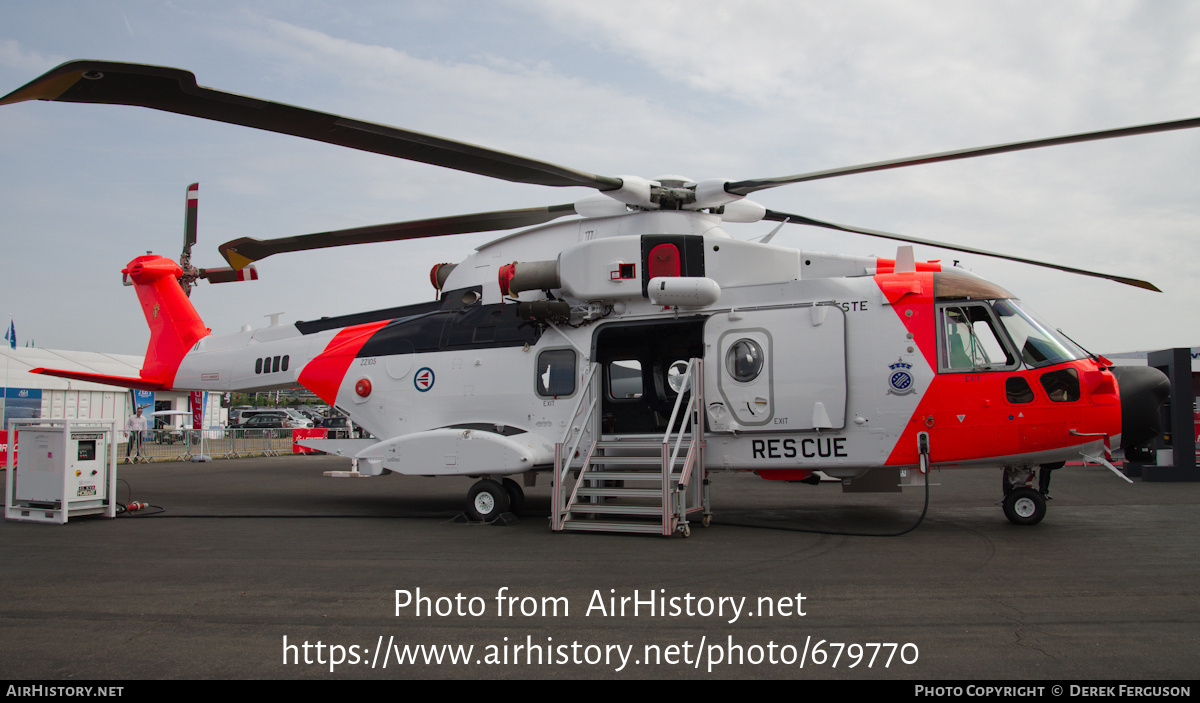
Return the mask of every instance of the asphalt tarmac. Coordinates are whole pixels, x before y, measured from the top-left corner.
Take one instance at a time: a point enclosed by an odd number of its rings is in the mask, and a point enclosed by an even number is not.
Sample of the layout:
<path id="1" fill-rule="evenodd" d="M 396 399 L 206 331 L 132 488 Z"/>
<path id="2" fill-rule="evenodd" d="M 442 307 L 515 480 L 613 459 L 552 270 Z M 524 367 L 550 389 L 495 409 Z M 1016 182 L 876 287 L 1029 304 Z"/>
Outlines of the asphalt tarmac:
<path id="1" fill-rule="evenodd" d="M 1200 679 L 1200 483 L 1125 483 L 1103 468 L 1068 468 L 1055 473 L 1049 515 L 1038 527 L 1011 526 L 998 508 L 998 470 L 936 471 L 924 522 L 902 537 L 846 536 L 797 531 L 902 533 L 919 519 L 926 494 L 919 487 L 900 494 L 843 494 L 837 485 L 781 484 L 734 472 L 712 474 L 714 524 L 685 538 L 550 532 L 548 481 L 539 480 L 515 526 L 456 523 L 470 479 L 389 476 L 353 479 L 324 478 L 322 471 L 347 468 L 347 461 L 324 455 L 119 466 L 119 498 L 158 506 L 111 520 L 82 516 L 62 526 L 11 522 L 0 524 L 0 679 L 49 681 L 174 679 L 531 678 L 766 678 L 994 681 L 1134 681 Z"/>

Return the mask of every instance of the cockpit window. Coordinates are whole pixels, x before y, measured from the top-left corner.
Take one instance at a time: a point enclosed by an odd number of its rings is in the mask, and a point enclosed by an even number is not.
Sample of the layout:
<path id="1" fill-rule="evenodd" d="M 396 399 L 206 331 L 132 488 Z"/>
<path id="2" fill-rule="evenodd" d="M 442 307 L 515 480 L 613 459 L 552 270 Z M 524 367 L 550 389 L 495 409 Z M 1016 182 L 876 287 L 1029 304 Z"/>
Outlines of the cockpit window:
<path id="1" fill-rule="evenodd" d="M 995 312 L 1019 351 L 1024 363 L 1035 368 L 1085 358 L 1088 354 L 1061 334 L 1055 331 L 1036 316 L 1023 308 L 1017 300 L 996 300 L 993 305 Z"/>
<path id="2" fill-rule="evenodd" d="M 1003 336 L 999 331 L 986 303 L 963 303 L 959 304 L 945 304 L 940 307 L 939 365 L 945 371 L 979 371 L 1009 369 L 1016 367 L 1018 363 L 1004 342 Z"/>
<path id="3" fill-rule="evenodd" d="M 1050 399 L 1055 402 L 1073 402 L 1079 400 L 1081 396 L 1078 372 L 1073 368 L 1065 368 L 1043 374 L 1040 379 L 1042 385 Z"/>

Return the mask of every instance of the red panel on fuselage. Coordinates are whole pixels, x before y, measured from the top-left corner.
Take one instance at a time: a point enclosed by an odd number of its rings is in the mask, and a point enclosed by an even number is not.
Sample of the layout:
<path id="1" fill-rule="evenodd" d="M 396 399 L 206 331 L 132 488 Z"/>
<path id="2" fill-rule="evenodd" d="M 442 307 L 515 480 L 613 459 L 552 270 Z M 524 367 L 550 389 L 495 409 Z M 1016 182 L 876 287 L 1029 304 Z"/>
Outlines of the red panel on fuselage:
<path id="1" fill-rule="evenodd" d="M 1091 360 L 1080 360 L 1032 370 L 997 372 L 940 374 L 935 377 L 886 463 L 897 465 L 911 465 L 917 462 L 917 434 L 929 432 L 932 461 L 936 463 L 968 462 L 989 457 L 1009 457 L 1077 446 L 1098 440 L 1096 432 L 1112 436 L 1120 433 L 1121 417 L 1119 401 L 1110 372 L 1102 371 Z M 1081 398 L 1070 402 L 1051 401 L 1039 382 L 1043 373 L 1075 367 L 1081 379 Z M 1006 390 L 1007 378 L 1022 376 L 1034 392 L 1034 400 L 1026 403 L 1009 402 Z"/>
<path id="2" fill-rule="evenodd" d="M 388 324 L 390 319 L 346 328 L 338 332 L 322 353 L 318 355 L 304 367 L 299 376 L 300 383 L 331 405 L 335 404 L 340 385 L 357 353 L 376 331 Z"/>
<path id="3" fill-rule="evenodd" d="M 1112 372 L 1102 371 L 1093 360 L 1085 359 L 1029 370 L 964 373 L 937 373 L 936 316 L 932 273 L 877 274 L 876 281 L 936 374 L 927 389 L 918 389 L 922 399 L 886 462 L 890 465 L 914 465 L 918 464 L 917 435 L 928 432 L 933 463 L 964 463 L 994 457 L 1007 457 L 1072 447 L 1095 441 L 1099 438 L 1082 434 L 1120 434 L 1121 420 L 1119 397 Z M 1040 381 L 1045 373 L 1072 367 L 1079 374 L 1081 398 L 1070 402 L 1052 402 Z M 1034 400 L 1024 403 L 1009 402 L 1006 386 L 1007 378 L 1022 376 L 1033 391 Z"/>

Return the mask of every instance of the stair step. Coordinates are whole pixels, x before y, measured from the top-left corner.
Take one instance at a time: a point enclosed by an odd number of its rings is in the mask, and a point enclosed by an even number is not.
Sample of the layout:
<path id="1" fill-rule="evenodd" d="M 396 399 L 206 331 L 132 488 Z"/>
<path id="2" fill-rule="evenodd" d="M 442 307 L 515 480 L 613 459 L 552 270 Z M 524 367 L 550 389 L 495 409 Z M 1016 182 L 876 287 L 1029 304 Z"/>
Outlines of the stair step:
<path id="1" fill-rule="evenodd" d="M 661 506 L 653 505 L 638 505 L 603 503 L 578 503 L 571 507 L 571 513 L 655 516 L 661 518 L 662 512 Z"/>
<path id="2" fill-rule="evenodd" d="M 600 441 L 595 444 L 598 449 L 631 449 L 654 450 L 661 450 L 662 444 L 661 439 L 656 440 L 606 441 Z"/>
<path id="3" fill-rule="evenodd" d="M 642 472 L 634 471 L 610 471 L 591 469 L 581 478 L 586 481 L 591 480 L 622 481 L 652 481 L 661 484 L 662 478 L 661 470 L 647 471 Z"/>
<path id="4" fill-rule="evenodd" d="M 591 463 L 596 464 L 648 464 L 661 465 L 662 461 L 661 457 L 658 453 L 651 456 L 640 455 L 604 455 L 594 454 L 591 458 Z"/>
<path id="5" fill-rule="evenodd" d="M 662 494 L 661 488 L 613 488 L 591 487 L 580 487 L 575 495 L 582 497 L 615 497 L 630 498 L 634 497 L 649 498 L 661 498 Z"/>
<path id="6" fill-rule="evenodd" d="M 646 466 L 661 467 L 662 463 L 662 459 L 660 455 L 650 456 L 617 456 L 607 455 L 599 456 L 593 455 L 591 458 L 591 464 L 596 465 L 641 465 Z M 682 463 L 685 457 L 681 456 L 677 458 L 677 464 Z"/>
<path id="7" fill-rule="evenodd" d="M 569 520 L 563 523 L 563 529 L 569 531 L 623 532 L 630 532 L 662 535 L 662 523 L 614 521 L 594 520 Z"/>

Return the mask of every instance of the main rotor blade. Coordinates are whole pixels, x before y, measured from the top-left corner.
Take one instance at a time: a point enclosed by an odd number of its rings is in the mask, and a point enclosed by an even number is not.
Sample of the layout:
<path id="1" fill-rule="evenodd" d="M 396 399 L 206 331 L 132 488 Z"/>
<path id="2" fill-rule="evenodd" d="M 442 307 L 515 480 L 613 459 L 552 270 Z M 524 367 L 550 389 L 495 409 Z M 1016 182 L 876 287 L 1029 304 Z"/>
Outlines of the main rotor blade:
<path id="1" fill-rule="evenodd" d="M 870 229 L 821 221 L 798 215 L 769 210 L 763 219 L 777 221 L 788 221 L 794 224 L 803 224 L 841 231 L 930 246 L 950 250 L 996 258 L 1058 270 L 1075 274 L 1105 279 L 1157 292 L 1162 291 L 1151 283 L 1142 280 L 1106 274 L 1070 267 L 948 243 Z"/>
<path id="2" fill-rule="evenodd" d="M 510 181 L 551 186 L 584 186 L 604 191 L 621 188 L 622 179 L 593 174 L 529 158 L 440 137 L 202 87 L 191 72 L 182 69 L 138 64 L 84 60 L 65 63 L 0 99 L 0 105 L 35 99 L 53 101 L 116 104 L 145 107 L 280 133 Z"/>
<path id="3" fill-rule="evenodd" d="M 574 203 L 544 207 L 488 212 L 377 225 L 265 240 L 241 238 L 220 245 L 219 252 L 237 270 L 253 262 L 274 254 L 340 246 L 509 229 L 538 225 L 576 213 Z"/>
<path id="4" fill-rule="evenodd" d="M 1200 117 L 1180 120 L 1071 135 L 957 150 L 831 169 L 782 177 L 746 180 L 727 183 L 725 187 L 726 192 L 743 196 L 761 190 L 795 183 L 896 168 L 970 158 L 1037 148 L 1176 130 L 1200 127 Z"/>

